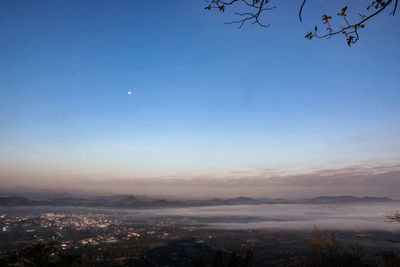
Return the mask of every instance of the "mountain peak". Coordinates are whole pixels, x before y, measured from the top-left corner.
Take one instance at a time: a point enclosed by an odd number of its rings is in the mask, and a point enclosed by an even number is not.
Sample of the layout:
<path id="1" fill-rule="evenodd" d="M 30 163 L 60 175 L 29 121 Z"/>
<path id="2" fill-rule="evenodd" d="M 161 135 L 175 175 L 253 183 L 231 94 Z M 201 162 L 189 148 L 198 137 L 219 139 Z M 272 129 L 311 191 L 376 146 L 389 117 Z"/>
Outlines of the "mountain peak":
<path id="1" fill-rule="evenodd" d="M 127 202 L 137 202 L 138 200 L 135 196 L 131 195 L 128 196 L 122 199 L 122 201 Z"/>

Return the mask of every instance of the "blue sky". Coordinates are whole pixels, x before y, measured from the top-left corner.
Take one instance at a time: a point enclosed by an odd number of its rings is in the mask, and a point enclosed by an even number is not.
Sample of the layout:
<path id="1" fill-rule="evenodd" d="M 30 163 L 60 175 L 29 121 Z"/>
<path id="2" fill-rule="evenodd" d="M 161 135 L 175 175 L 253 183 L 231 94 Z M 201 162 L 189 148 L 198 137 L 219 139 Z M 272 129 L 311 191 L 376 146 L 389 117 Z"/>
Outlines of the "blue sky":
<path id="1" fill-rule="evenodd" d="M 300 23 L 297 16 L 298 6 L 275 0 L 278 8 L 265 14 L 265 21 L 272 24 L 268 29 L 247 25 L 239 31 L 236 26 L 222 24 L 232 15 L 204 11 L 204 1 L 1 1 L 0 6 L 0 171 L 5 185 L 24 183 L 33 178 L 50 182 L 58 178 L 67 181 L 73 177 L 96 179 L 111 177 L 159 177 L 167 175 L 190 176 L 201 174 L 214 175 L 240 170 L 255 170 L 265 168 L 298 171 L 308 168 L 336 168 L 365 161 L 384 162 L 398 161 L 400 154 L 400 78 L 399 67 L 400 16 L 391 17 L 386 13 L 367 23 L 360 40 L 354 47 L 348 48 L 342 36 L 327 40 L 307 40 L 303 37 L 319 20 L 323 12 L 334 12 L 343 7 L 341 3 L 333 5 L 327 1 L 307 4 L 303 16 L 304 22 Z M 354 9 L 363 10 L 365 1 L 354 1 Z"/>

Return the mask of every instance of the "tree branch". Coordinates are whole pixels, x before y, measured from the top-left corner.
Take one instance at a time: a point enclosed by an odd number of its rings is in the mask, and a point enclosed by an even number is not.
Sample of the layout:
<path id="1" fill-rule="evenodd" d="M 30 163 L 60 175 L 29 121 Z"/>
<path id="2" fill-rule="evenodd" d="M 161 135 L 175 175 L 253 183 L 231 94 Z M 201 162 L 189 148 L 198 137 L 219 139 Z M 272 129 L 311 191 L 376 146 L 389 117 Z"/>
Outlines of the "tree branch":
<path id="1" fill-rule="evenodd" d="M 317 26 L 315 26 L 315 30 L 306 34 L 304 38 L 311 39 L 315 37 L 329 39 L 334 36 L 340 34 L 344 34 L 348 45 L 355 44 L 359 39 L 359 30 L 365 27 L 364 23 L 377 15 L 387 8 L 391 4 L 394 2 L 394 7 L 390 14 L 394 16 L 398 5 L 398 0 L 369 0 L 371 4 L 367 8 L 367 10 L 371 9 L 375 9 L 375 12 L 367 16 L 360 14 L 360 20 L 355 23 L 350 23 L 346 16 L 347 6 L 343 8 L 341 12 L 336 14 L 344 19 L 343 26 L 339 26 L 336 30 L 332 27 L 330 21 L 332 17 L 325 14 L 322 16 L 323 24 L 327 24 L 326 33 L 320 35 L 317 31 Z M 207 10 L 216 9 L 224 13 L 227 7 L 242 5 L 243 7 L 248 9 L 243 12 L 234 12 L 240 19 L 224 23 L 227 24 L 239 24 L 239 29 L 241 29 L 246 22 L 258 25 L 265 28 L 269 27 L 270 24 L 264 24 L 260 18 L 264 11 L 268 11 L 276 8 L 277 6 L 267 7 L 271 0 L 206 0 L 208 6 L 204 8 Z M 302 12 L 308 0 L 300 0 L 301 2 L 298 15 L 301 22 L 302 22 Z"/>
<path id="2" fill-rule="evenodd" d="M 386 3 L 381 0 L 376 0 L 370 4 L 367 8 L 367 10 L 372 7 L 377 10 L 368 16 L 360 14 L 361 20 L 355 23 L 350 23 L 346 17 L 347 6 L 342 9 L 342 12 L 337 14 L 343 18 L 347 26 L 340 26 L 340 29 L 334 31 L 331 26 L 330 21 L 333 18 L 324 14 L 322 20 L 325 22 L 323 23 L 328 25 L 327 29 L 328 33 L 319 35 L 317 31 L 317 26 L 315 26 L 314 32 L 310 32 L 304 37 L 311 40 L 313 37 L 329 39 L 329 38 L 340 33 L 344 34 L 347 38 L 347 43 L 350 47 L 352 43 L 355 44 L 359 39 L 359 35 L 358 30 L 365 27 L 364 23 L 380 13 L 388 7 L 394 0 L 388 0 Z M 397 0 L 396 0 L 394 10 L 391 12 L 393 15 L 397 7 Z"/>
<path id="3" fill-rule="evenodd" d="M 307 0 L 303 0 L 303 1 L 300 8 L 299 13 L 299 18 L 302 23 L 302 11 L 305 4 Z"/>
<path id="4" fill-rule="evenodd" d="M 265 7 L 269 2 L 269 0 L 234 0 L 228 1 L 216 0 L 212 0 L 208 3 L 210 3 L 205 9 L 209 10 L 214 9 L 218 9 L 219 11 L 224 12 L 227 6 L 233 5 L 237 2 L 241 3 L 246 6 L 251 8 L 248 12 L 241 13 L 237 12 L 235 14 L 244 18 L 235 21 L 225 22 L 225 24 L 240 24 L 239 29 L 241 29 L 243 25 L 247 22 L 251 22 L 252 25 L 256 24 L 260 26 L 265 28 L 269 27 L 269 23 L 265 24 L 260 21 L 260 15 L 265 11 L 271 10 L 276 8 L 276 6 L 270 7 Z"/>

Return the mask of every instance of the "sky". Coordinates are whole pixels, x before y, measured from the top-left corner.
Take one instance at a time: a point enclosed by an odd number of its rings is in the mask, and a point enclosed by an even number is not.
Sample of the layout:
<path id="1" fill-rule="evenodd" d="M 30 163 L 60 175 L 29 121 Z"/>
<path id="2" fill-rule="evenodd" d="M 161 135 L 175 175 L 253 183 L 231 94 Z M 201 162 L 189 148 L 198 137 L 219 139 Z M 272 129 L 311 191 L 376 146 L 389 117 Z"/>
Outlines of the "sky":
<path id="1" fill-rule="evenodd" d="M 146 1 L 6 1 L 0 3 L 0 187 L 22 186 L 57 188 L 72 188 L 121 191 L 183 194 L 250 194 L 300 195 L 324 192 L 333 193 L 396 195 L 393 184 L 400 186 L 400 75 L 399 67 L 400 16 L 390 16 L 387 10 L 366 24 L 356 45 L 348 47 L 343 36 L 325 40 L 308 40 L 303 37 L 320 22 L 323 13 L 334 15 L 347 1 L 310 1 L 304 8 L 302 24 L 298 18 L 299 5 L 278 0 L 271 2 L 278 7 L 265 13 L 262 19 L 270 25 L 269 29 L 247 24 L 240 31 L 237 26 L 223 24 L 236 18 L 229 9 L 224 13 L 204 10 L 205 1 L 164 0 Z M 348 13 L 365 10 L 365 1 L 352 1 Z M 389 175 L 389 182 L 380 184 L 375 169 Z M 308 189 L 310 177 L 325 189 Z M 361 173 L 368 182 L 354 183 L 352 178 Z M 344 180 L 330 174 L 345 171 Z M 222 182 L 221 190 L 212 191 L 213 184 Z M 280 182 L 279 190 L 267 181 L 271 180 Z M 180 187 L 176 184 L 187 183 L 189 190 Z M 230 184 L 232 179 L 237 180 L 236 187 Z M 330 184 L 325 184 L 328 172 Z"/>

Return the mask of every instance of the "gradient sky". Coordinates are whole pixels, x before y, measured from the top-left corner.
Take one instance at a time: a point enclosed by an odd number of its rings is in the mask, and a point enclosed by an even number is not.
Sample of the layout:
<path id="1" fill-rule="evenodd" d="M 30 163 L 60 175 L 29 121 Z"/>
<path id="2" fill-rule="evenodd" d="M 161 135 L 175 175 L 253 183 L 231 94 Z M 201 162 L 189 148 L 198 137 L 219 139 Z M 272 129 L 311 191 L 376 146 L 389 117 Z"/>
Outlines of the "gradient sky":
<path id="1" fill-rule="evenodd" d="M 366 24 L 359 42 L 349 49 L 342 36 L 327 40 L 305 40 L 304 35 L 318 23 L 323 12 L 334 14 L 344 6 L 345 1 L 312 1 L 305 7 L 302 24 L 297 20 L 298 5 L 288 1 L 275 1 L 278 8 L 265 14 L 264 19 L 272 25 L 267 29 L 246 24 L 243 29 L 222 23 L 231 19 L 232 15 L 204 11 L 205 2 L 181 0 L 134 1 L 14 1 L 0 1 L 0 186 L 26 185 L 55 187 L 72 185 L 73 181 L 104 181 L 111 178 L 125 179 L 205 177 L 216 178 L 242 172 L 252 177 L 269 168 L 279 174 L 293 174 L 320 169 L 336 169 L 366 161 L 375 165 L 400 162 L 400 71 L 398 66 L 400 57 L 400 16 L 389 16 L 388 11 Z M 359 12 L 365 8 L 365 1 L 358 0 L 350 7 Z"/>

